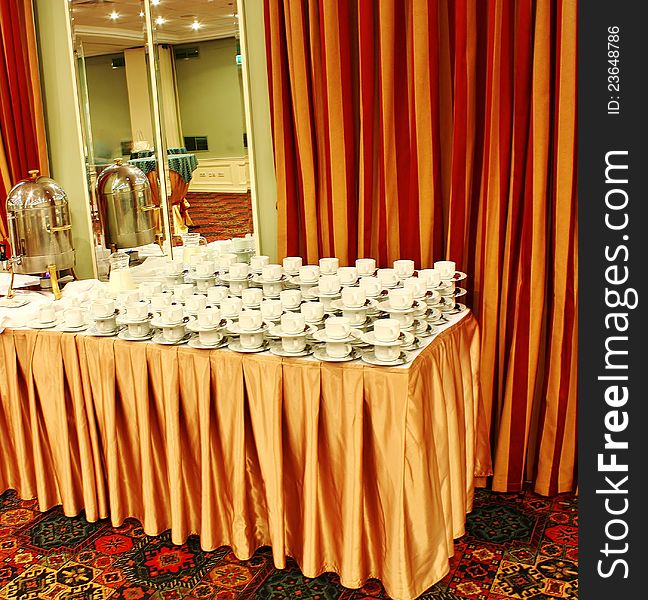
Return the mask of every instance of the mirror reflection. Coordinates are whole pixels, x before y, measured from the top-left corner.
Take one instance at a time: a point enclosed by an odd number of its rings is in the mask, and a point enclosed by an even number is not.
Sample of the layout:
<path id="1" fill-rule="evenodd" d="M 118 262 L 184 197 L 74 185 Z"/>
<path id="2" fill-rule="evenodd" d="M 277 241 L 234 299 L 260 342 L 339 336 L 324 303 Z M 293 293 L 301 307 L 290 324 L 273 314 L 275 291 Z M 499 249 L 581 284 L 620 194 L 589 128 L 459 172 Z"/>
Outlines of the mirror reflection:
<path id="1" fill-rule="evenodd" d="M 161 107 L 163 138 L 168 153 L 169 203 L 172 214 L 172 229 L 175 236 L 196 231 L 209 242 L 244 236 L 253 233 L 251 202 L 249 190 L 249 168 L 238 19 L 235 0 L 161 0 L 151 3 L 151 19 L 157 56 L 158 90 Z"/>

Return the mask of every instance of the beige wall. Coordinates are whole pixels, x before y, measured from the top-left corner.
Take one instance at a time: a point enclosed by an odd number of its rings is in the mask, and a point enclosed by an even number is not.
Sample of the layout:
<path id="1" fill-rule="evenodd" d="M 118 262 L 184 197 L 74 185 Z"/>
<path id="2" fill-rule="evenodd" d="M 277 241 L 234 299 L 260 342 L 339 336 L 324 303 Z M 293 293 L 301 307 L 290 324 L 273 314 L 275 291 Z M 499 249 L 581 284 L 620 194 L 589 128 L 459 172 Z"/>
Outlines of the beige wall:
<path id="1" fill-rule="evenodd" d="M 110 159 L 121 155 L 121 142 L 132 140 L 126 72 L 124 67 L 112 69 L 112 59 L 120 55 L 112 55 L 89 57 L 85 59 L 85 66 L 95 160 Z"/>
<path id="2" fill-rule="evenodd" d="M 208 135 L 209 151 L 197 153 L 199 158 L 241 157 L 247 152 L 243 144 L 243 134 L 245 130 L 243 102 L 240 85 L 240 67 L 235 63 L 236 49 L 236 39 L 232 37 L 185 45 L 199 48 L 199 58 L 183 59 L 175 61 L 181 128 L 184 136 Z M 180 48 L 185 46 L 174 46 Z"/>

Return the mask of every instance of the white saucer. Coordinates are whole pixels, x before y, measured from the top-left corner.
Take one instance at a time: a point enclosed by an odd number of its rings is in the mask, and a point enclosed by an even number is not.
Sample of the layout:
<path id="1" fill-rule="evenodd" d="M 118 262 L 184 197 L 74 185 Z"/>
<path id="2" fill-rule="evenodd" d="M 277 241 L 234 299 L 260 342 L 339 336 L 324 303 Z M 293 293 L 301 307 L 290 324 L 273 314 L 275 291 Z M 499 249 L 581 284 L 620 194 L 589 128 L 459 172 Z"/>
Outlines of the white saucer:
<path id="1" fill-rule="evenodd" d="M 129 334 L 128 329 L 124 329 L 120 331 L 117 337 L 122 340 L 129 341 L 133 341 L 137 342 L 150 340 L 153 336 L 153 331 L 150 331 L 146 336 L 140 337 L 133 337 Z"/>
<path id="2" fill-rule="evenodd" d="M 463 311 L 467 310 L 467 306 L 461 303 L 456 303 L 455 307 L 451 309 L 441 309 L 442 314 L 447 315 L 451 315 L 458 314 Z"/>
<path id="3" fill-rule="evenodd" d="M 467 290 L 465 288 L 457 287 L 449 293 L 447 294 L 443 294 L 442 292 L 441 296 L 448 297 L 458 297 L 463 296 L 467 294 Z"/>
<path id="4" fill-rule="evenodd" d="M 182 339 L 177 341 L 173 341 L 165 340 L 161 332 L 158 332 L 153 335 L 152 341 L 157 344 L 164 345 L 180 345 L 184 344 L 188 342 L 191 334 L 185 334 Z"/>
<path id="5" fill-rule="evenodd" d="M 15 296 L 12 298 L 7 298 L 5 297 L 0 299 L 0 307 L 5 308 L 18 308 L 24 306 L 30 302 L 30 300 L 24 297 L 19 296 Z"/>
<path id="6" fill-rule="evenodd" d="M 191 338 L 188 343 L 189 346 L 196 349 L 211 350 L 217 349 L 225 347 L 229 344 L 229 341 L 225 336 L 221 341 L 214 345 L 210 345 L 206 346 L 201 343 L 199 338 L 197 336 Z"/>
<path id="7" fill-rule="evenodd" d="M 187 325 L 187 329 L 193 332 L 198 333 L 201 331 L 212 331 L 225 328 L 232 324 L 231 320 L 225 318 L 221 318 L 219 324 L 206 327 L 199 324 L 197 320 L 191 320 Z"/>
<path id="8" fill-rule="evenodd" d="M 64 322 L 59 324 L 59 328 L 58 329 L 63 332 L 72 333 L 83 331 L 87 329 L 88 325 L 84 323 L 78 326 L 73 326 L 65 325 Z"/>
<path id="9" fill-rule="evenodd" d="M 405 344 L 401 346 L 401 350 L 408 350 L 408 351 L 420 349 L 423 345 L 423 341 L 418 337 L 414 337 L 413 341 L 409 344 Z"/>
<path id="10" fill-rule="evenodd" d="M 384 312 L 391 313 L 407 314 L 418 311 L 424 311 L 427 309 L 427 305 L 423 302 L 419 300 L 414 300 L 412 307 L 407 309 L 402 309 L 392 308 L 388 299 L 379 304 L 378 309 Z"/>
<path id="11" fill-rule="evenodd" d="M 371 298 L 367 298 L 363 306 L 359 307 L 351 307 L 344 305 L 341 299 L 332 301 L 331 304 L 332 307 L 338 310 L 353 312 L 368 311 L 366 310 L 378 309 L 379 305 L 377 301 Z"/>
<path id="12" fill-rule="evenodd" d="M 98 317 L 90 313 L 90 317 L 95 321 L 102 321 L 111 319 L 119 316 L 120 314 L 119 310 L 115 309 L 115 311 L 109 316 L 102 317 Z"/>
<path id="13" fill-rule="evenodd" d="M 49 323 L 36 322 L 32 324 L 31 324 L 27 326 L 33 329 L 49 329 L 55 327 L 61 323 L 57 320 L 53 320 L 55 321 L 47 322 Z"/>
<path id="14" fill-rule="evenodd" d="M 412 356 L 405 352 L 401 352 L 400 356 L 396 360 L 392 361 L 383 361 L 376 358 L 373 350 L 368 350 L 363 352 L 361 358 L 365 362 L 377 366 L 397 366 L 405 364 L 412 360 Z"/>
<path id="15" fill-rule="evenodd" d="M 461 271 L 456 271 L 454 275 L 452 277 L 448 278 L 443 278 L 442 277 L 441 282 L 455 281 L 460 281 L 466 279 L 467 277 L 466 273 L 460 272 Z"/>
<path id="16" fill-rule="evenodd" d="M 308 290 L 307 293 L 311 296 L 316 296 L 322 298 L 331 299 L 333 300 L 341 297 L 341 292 L 332 293 L 328 293 L 320 292 L 318 284 Z"/>
<path id="17" fill-rule="evenodd" d="M 313 350 L 313 356 L 319 360 L 329 362 L 346 362 L 350 361 L 355 360 L 360 357 L 360 353 L 356 350 L 352 349 L 351 353 L 343 357 L 332 357 L 327 354 L 325 347 L 319 347 Z"/>
<path id="18" fill-rule="evenodd" d="M 185 316 L 181 321 L 174 323 L 169 323 L 161 320 L 161 317 L 154 317 L 151 321 L 151 326 L 158 329 L 162 328 L 179 327 L 177 326 L 187 325 L 193 321 L 192 317 Z"/>
<path id="19" fill-rule="evenodd" d="M 285 357 L 302 357 L 307 356 L 313 353 L 314 347 L 307 344 L 304 350 L 297 352 L 287 352 L 283 350 L 281 342 L 270 342 L 270 352 L 278 356 Z"/>
<path id="20" fill-rule="evenodd" d="M 249 334 L 255 334 L 264 332 L 268 330 L 268 324 L 264 321 L 261 327 L 255 330 L 242 330 L 239 325 L 238 322 L 230 321 L 227 326 L 227 330 L 234 335 Z"/>
<path id="21" fill-rule="evenodd" d="M 380 340 L 375 337 L 375 332 L 371 331 L 363 334 L 362 338 L 363 342 L 373 346 L 382 346 L 405 345 L 409 345 L 413 343 L 416 337 L 412 333 L 405 331 L 401 332 L 397 340 L 388 342 Z"/>
<path id="22" fill-rule="evenodd" d="M 433 303 L 439 299 L 440 298 L 440 294 L 438 291 L 434 290 L 427 290 L 424 296 L 416 298 L 417 300 L 424 301 L 428 303 Z"/>
<path id="23" fill-rule="evenodd" d="M 277 284 L 286 282 L 288 279 L 284 273 L 279 279 L 266 281 L 261 275 L 257 275 L 252 277 L 252 281 L 256 283 L 262 284 Z"/>
<path id="24" fill-rule="evenodd" d="M 425 316 L 425 318 L 429 321 L 437 319 L 442 316 L 441 315 L 441 310 L 435 307 L 433 308 L 429 308 Z"/>
<path id="25" fill-rule="evenodd" d="M 298 274 L 291 277 L 290 278 L 290 282 L 301 287 L 309 286 L 312 287 L 317 286 L 318 282 L 317 280 L 308 282 L 304 281 L 300 279 Z"/>
<path id="26" fill-rule="evenodd" d="M 427 321 L 419 319 L 415 319 L 414 324 L 407 328 L 403 328 L 402 331 L 408 332 L 416 336 L 421 336 L 430 335 L 430 333 L 427 333 L 432 327 Z"/>
<path id="27" fill-rule="evenodd" d="M 317 330 L 316 326 L 310 325 L 306 325 L 304 330 L 298 333 L 288 333 L 283 331 L 280 324 L 276 324 L 271 327 L 269 331 L 270 335 L 280 338 L 283 337 L 299 337 L 307 335 L 313 335 Z"/>
<path id="28" fill-rule="evenodd" d="M 125 315 L 120 315 L 116 317 L 117 324 L 121 325 L 125 325 L 143 323 L 152 319 L 154 317 L 150 312 L 147 317 L 142 319 L 133 319 L 129 318 Z"/>
<path id="29" fill-rule="evenodd" d="M 249 273 L 248 276 L 244 278 L 231 278 L 227 275 L 224 273 L 219 273 L 218 278 L 224 282 L 227 283 L 241 283 L 252 280 L 253 276 Z"/>
<path id="30" fill-rule="evenodd" d="M 91 326 L 87 331 L 90 336 L 101 337 L 111 337 L 115 336 L 119 334 L 119 329 L 117 329 L 111 332 L 101 332 L 98 330 L 93 326 Z"/>
<path id="31" fill-rule="evenodd" d="M 269 347 L 267 340 L 260 346 L 256 348 L 243 348 L 240 343 L 240 340 L 232 340 L 228 343 L 227 347 L 231 350 L 242 353 L 257 353 L 267 351 Z"/>
<path id="32" fill-rule="evenodd" d="M 322 329 L 315 332 L 312 335 L 314 339 L 321 342 L 342 343 L 350 343 L 361 339 L 361 333 L 356 330 L 355 331 L 352 327 L 350 335 L 344 338 L 329 338 L 326 333 L 326 329 Z"/>

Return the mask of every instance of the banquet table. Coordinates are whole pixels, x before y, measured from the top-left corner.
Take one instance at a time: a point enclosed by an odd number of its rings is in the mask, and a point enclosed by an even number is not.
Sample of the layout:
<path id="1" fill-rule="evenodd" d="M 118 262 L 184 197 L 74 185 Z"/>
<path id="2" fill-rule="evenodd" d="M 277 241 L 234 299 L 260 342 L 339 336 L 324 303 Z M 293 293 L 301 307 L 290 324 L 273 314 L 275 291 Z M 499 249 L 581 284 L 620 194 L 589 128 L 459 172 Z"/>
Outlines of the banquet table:
<path id="1" fill-rule="evenodd" d="M 271 546 L 276 567 L 284 568 L 287 555 L 293 557 L 308 578 L 329 570 L 338 573 L 342 584 L 356 589 L 372 576 L 381 580 L 392 599 L 413 599 L 447 574 L 454 539 L 464 534 L 465 514 L 471 510 L 475 476 L 489 475 L 490 457 L 479 383 L 479 327 L 471 311 L 465 311 L 402 367 L 377 367 L 359 362 L 331 363 L 265 354 L 240 354 L 225 349 L 209 351 L 42 330 L 6 329 L 0 336 L 0 491 L 13 487 L 21 498 L 37 498 L 42 511 L 61 503 L 65 515 L 77 515 L 83 508 L 89 521 L 108 517 L 116 527 L 129 517 L 138 518 L 149 536 L 170 529 L 174 543 L 181 543 L 191 534 L 198 534 L 205 550 L 229 545 L 239 559 L 248 559 L 259 546 Z"/>

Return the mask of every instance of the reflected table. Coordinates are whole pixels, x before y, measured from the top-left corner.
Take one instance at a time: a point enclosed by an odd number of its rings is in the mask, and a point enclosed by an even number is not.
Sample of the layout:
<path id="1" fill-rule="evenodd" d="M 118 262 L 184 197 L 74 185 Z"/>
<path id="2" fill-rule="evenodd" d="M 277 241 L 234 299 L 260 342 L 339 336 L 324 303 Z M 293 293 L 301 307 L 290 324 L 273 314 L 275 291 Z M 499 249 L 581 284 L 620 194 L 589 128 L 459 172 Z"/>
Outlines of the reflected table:
<path id="1" fill-rule="evenodd" d="M 207 551 L 226 544 L 240 559 L 248 559 L 260 545 L 271 545 L 276 567 L 285 567 L 286 556 L 293 556 L 306 576 L 313 577 L 325 571 L 337 572 L 344 586 L 358 588 L 368 577 L 380 578 L 391 598 L 412 599 L 447 574 L 454 539 L 464 534 L 465 515 L 471 509 L 475 476 L 489 474 L 490 458 L 479 384 L 480 339 L 477 321 L 468 310 L 425 346 L 407 367 L 389 368 L 356 363 L 325 363 L 314 360 L 235 353 L 226 349 L 207 351 L 46 331 L 7 329 L 0 337 L 0 436 L 0 491 L 14 487 L 22 498 L 37 497 L 41 511 L 62 503 L 65 514 L 74 515 L 84 508 L 90 521 L 108 516 L 116 527 L 129 517 L 140 519 L 146 534 L 155 535 L 169 528 L 176 544 L 195 532 Z"/>

